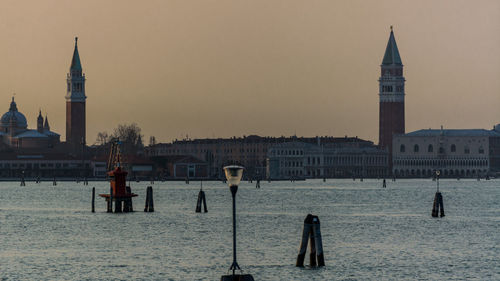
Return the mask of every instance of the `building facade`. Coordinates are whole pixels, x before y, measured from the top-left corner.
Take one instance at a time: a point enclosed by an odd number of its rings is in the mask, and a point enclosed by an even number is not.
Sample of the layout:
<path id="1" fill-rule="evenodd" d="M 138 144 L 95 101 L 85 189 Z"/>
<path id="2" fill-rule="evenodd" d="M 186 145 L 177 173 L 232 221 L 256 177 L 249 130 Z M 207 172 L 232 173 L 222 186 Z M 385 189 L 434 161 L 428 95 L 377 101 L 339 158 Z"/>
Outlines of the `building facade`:
<path id="1" fill-rule="evenodd" d="M 393 31 L 391 26 L 391 31 L 389 39 L 381 66 L 381 75 L 379 79 L 379 146 L 384 149 L 387 149 L 389 153 L 389 164 L 391 164 L 392 140 L 394 134 L 405 134 L 405 79 L 403 75 L 403 66 L 394 35 Z"/>
<path id="2" fill-rule="evenodd" d="M 270 147 L 268 154 L 267 177 L 270 179 L 296 179 L 319 178 L 358 177 L 384 177 L 388 175 L 388 155 L 387 151 L 379 148 L 371 143 L 366 143 L 354 145 L 348 143 L 342 144 L 312 144 L 295 141 L 293 142 L 283 143 Z"/>
<path id="3" fill-rule="evenodd" d="M 145 148 L 145 154 L 150 157 L 159 156 L 168 156 L 189 155 L 208 163 L 209 178 L 223 178 L 223 166 L 230 164 L 238 164 L 245 167 L 245 172 L 244 176 L 250 178 L 262 178 L 266 177 L 266 168 L 269 148 L 278 144 L 292 142 L 301 142 L 311 144 L 328 144 L 332 145 L 339 144 L 359 145 L 371 142 L 360 139 L 356 137 L 342 137 L 338 138 L 334 137 L 264 137 L 253 135 L 251 136 L 211 139 L 177 140 L 171 143 L 164 143 L 152 145 Z"/>
<path id="4" fill-rule="evenodd" d="M 86 141 L 86 109 L 85 78 L 85 74 L 83 73 L 78 50 L 78 39 L 76 36 L 74 51 L 69 73 L 67 75 L 66 113 L 66 141 L 71 149 L 74 151 L 78 151 Z"/>
<path id="5" fill-rule="evenodd" d="M 476 129 L 465 129 L 461 130 L 439 129 L 435 130 L 429 129 L 416 131 L 409 133 L 395 136 L 393 141 L 393 174 L 398 177 L 432 177 L 438 169 L 441 177 L 483 177 L 499 171 L 499 164 L 497 160 L 499 156 L 500 148 L 500 127 L 496 126 L 494 130 Z"/>
<path id="6" fill-rule="evenodd" d="M 2 141 L 1 145 L 2 145 L 4 149 L 32 149 L 45 150 L 57 146 L 60 142 L 60 135 L 51 131 L 47 117 L 43 118 L 40 111 L 37 120 L 37 129 L 28 129 L 28 124 L 24 114 L 18 111 L 17 105 L 13 97 L 8 111 L 2 115 L 0 123 L 0 137 Z"/>

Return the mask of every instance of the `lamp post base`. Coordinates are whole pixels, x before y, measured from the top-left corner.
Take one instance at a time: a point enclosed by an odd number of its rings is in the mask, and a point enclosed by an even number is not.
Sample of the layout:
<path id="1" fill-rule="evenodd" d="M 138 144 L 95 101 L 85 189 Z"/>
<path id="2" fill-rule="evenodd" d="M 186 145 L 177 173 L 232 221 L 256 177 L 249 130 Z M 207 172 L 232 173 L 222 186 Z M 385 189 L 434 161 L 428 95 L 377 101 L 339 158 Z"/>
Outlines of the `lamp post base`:
<path id="1" fill-rule="evenodd" d="M 235 275 L 224 275 L 221 277 L 221 281 L 254 281 L 254 278 L 249 274 L 243 274 L 241 275 L 237 274 Z"/>

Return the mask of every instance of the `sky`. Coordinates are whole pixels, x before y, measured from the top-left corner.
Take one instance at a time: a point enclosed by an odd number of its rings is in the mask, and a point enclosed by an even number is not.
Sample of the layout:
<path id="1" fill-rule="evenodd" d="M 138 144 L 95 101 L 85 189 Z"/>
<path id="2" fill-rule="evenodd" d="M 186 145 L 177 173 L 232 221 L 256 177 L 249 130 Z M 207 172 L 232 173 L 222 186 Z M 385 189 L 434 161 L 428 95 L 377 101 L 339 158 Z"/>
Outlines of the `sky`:
<path id="1" fill-rule="evenodd" d="M 500 122 L 500 1 L 428 0 L 351 0 L 347 1 L 247 0 L 184 0 L 134 1 L 114 0 L 58 1 L 50 0 L 38 1 L 0 0 L 0 111 L 7 111 L 13 92 L 19 109 L 27 118 L 29 127 L 35 128 L 39 109 L 48 116 L 51 128 L 65 138 L 65 113 L 66 75 L 69 69 L 76 35 L 83 68 L 86 75 L 87 115 L 87 144 L 95 143 L 97 132 L 110 132 L 119 124 L 135 122 L 141 127 L 147 144 L 150 135 L 163 143 L 182 138 L 227 137 L 257 134 L 264 136 L 315 136 L 319 135 L 354 136 L 378 142 L 378 81 L 381 63 L 392 24 L 403 63 L 406 82 L 406 132 L 427 128 L 490 128 Z"/>

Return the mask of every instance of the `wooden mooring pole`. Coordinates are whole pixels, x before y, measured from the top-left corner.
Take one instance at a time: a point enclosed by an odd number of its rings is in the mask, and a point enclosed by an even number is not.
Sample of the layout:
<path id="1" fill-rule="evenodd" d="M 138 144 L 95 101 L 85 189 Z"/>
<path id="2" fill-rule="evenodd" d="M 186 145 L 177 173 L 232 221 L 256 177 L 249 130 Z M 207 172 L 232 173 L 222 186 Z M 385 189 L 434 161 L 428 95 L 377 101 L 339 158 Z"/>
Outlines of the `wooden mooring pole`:
<path id="1" fill-rule="evenodd" d="M 108 213 L 112 213 L 113 201 L 113 190 L 111 186 L 110 187 L 110 196 L 106 199 L 108 199 L 107 202 L 107 211 Z"/>
<path id="2" fill-rule="evenodd" d="M 95 210 L 95 187 L 93 187 L 92 190 L 92 201 L 91 210 L 94 214 Z"/>
<path id="3" fill-rule="evenodd" d="M 308 240 L 310 240 L 310 267 L 319 266 L 325 266 L 320 225 L 319 218 L 309 213 L 304 220 L 304 224 L 301 244 L 299 249 L 299 253 L 297 257 L 296 266 L 299 267 L 304 267 L 304 261 L 307 248 Z"/>
<path id="4" fill-rule="evenodd" d="M 147 189 L 146 196 L 146 200 L 145 205 L 144 212 L 154 212 L 153 194 L 153 191 L 152 186 L 148 186 Z"/>
<path id="5" fill-rule="evenodd" d="M 196 207 L 196 211 L 197 213 L 201 213 L 201 208 L 203 203 L 203 205 L 205 214 L 207 211 L 208 213 L 207 208 L 205 193 L 204 191 L 200 190 L 199 195 L 198 193 L 198 198 Z"/>

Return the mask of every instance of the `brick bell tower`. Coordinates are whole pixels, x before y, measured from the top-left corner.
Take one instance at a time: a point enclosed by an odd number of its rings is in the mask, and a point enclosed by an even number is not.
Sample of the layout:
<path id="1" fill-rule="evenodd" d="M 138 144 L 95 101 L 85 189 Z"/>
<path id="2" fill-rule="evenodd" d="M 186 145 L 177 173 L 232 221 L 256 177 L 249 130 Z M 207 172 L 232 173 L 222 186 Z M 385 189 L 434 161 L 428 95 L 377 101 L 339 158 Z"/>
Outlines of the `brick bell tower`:
<path id="1" fill-rule="evenodd" d="M 85 86 L 85 76 L 82 72 L 82 68 L 77 45 L 78 37 L 76 37 L 74 51 L 69 73 L 67 75 L 66 113 L 66 141 L 75 153 L 80 147 L 81 149 L 82 142 L 85 143 L 86 137 L 86 116 L 85 109 L 86 105 Z"/>
<path id="2" fill-rule="evenodd" d="M 392 25 L 389 39 L 381 66 L 381 75 L 379 79 L 379 95 L 380 99 L 379 106 L 379 147 L 388 149 L 389 155 L 389 166 L 392 171 L 392 139 L 394 134 L 405 134 L 405 106 L 404 102 L 405 94 L 405 79 L 403 75 L 403 66 L 394 35 Z"/>

